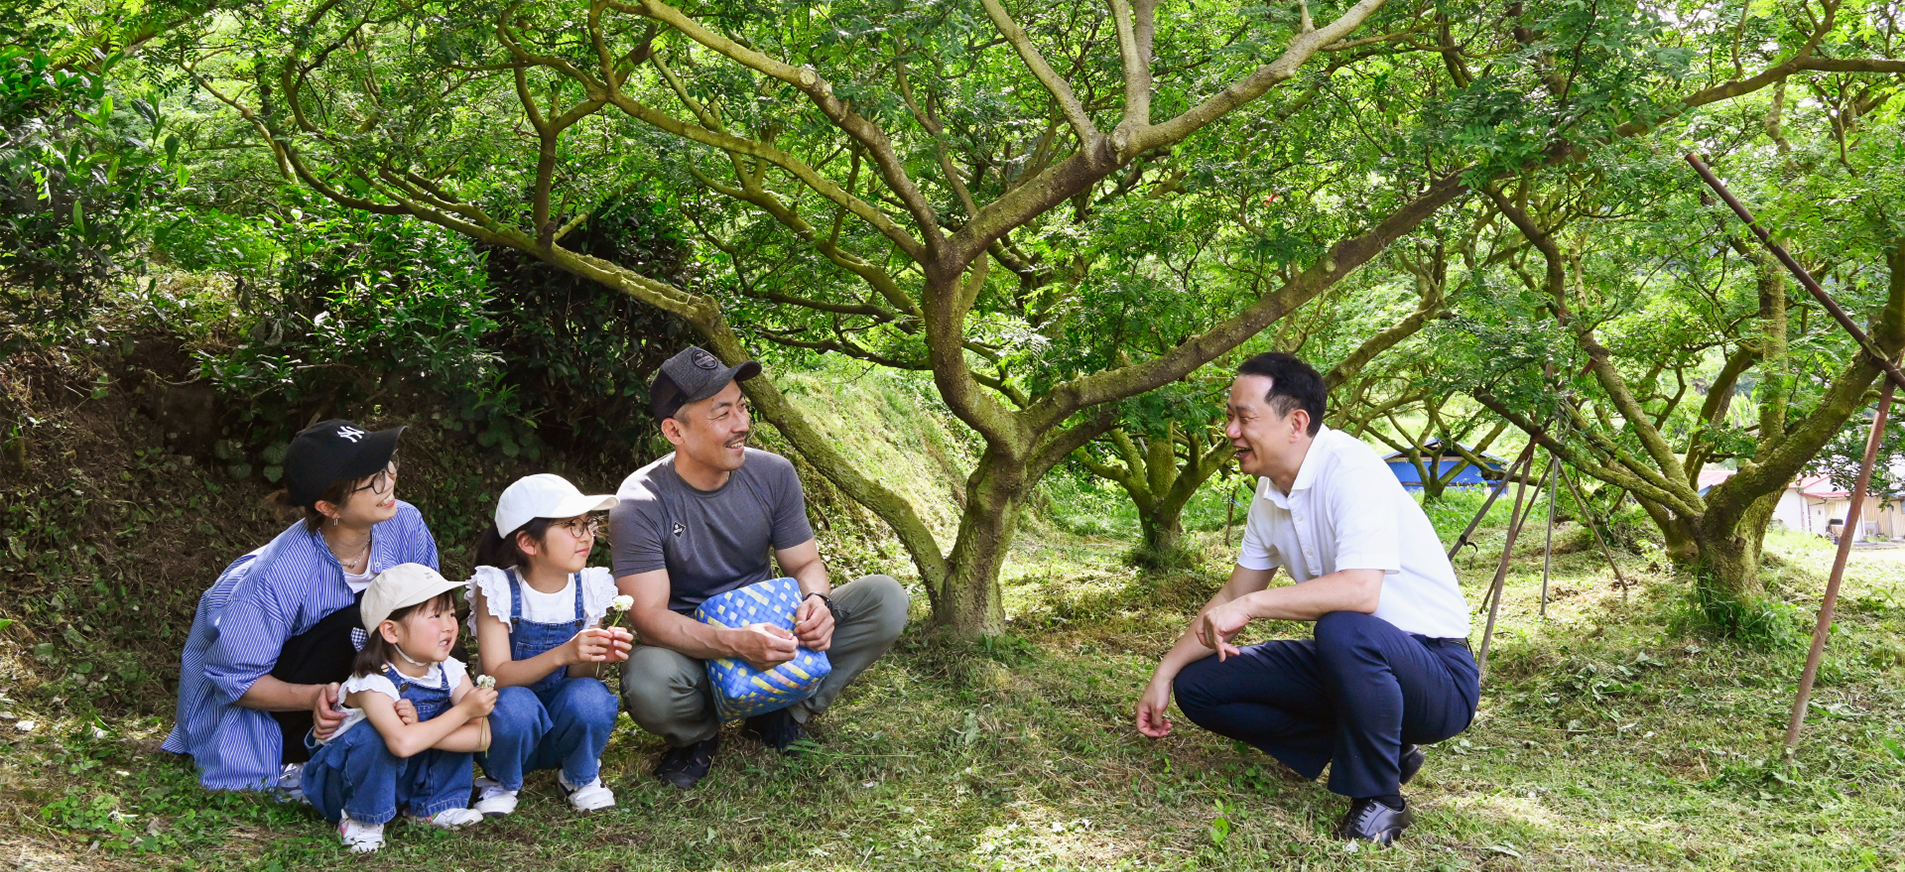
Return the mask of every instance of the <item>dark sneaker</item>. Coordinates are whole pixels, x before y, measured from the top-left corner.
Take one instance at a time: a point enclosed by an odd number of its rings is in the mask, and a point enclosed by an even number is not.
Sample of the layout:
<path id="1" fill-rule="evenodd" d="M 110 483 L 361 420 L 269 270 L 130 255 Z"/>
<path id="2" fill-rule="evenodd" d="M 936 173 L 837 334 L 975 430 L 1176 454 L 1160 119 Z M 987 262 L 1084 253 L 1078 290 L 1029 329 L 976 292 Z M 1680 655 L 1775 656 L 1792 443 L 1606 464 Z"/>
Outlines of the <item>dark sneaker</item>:
<path id="1" fill-rule="evenodd" d="M 1391 843 L 1408 827 L 1413 823 L 1413 816 L 1407 806 L 1401 809 L 1393 809 L 1374 798 L 1353 799 L 1350 809 L 1336 829 L 1336 835 L 1340 838 L 1351 840 L 1363 840 L 1381 844 Z"/>
<path id="2" fill-rule="evenodd" d="M 801 751 L 797 743 L 807 737 L 803 727 L 786 708 L 774 711 L 745 720 L 744 730 L 759 738 L 763 745 L 784 755 L 797 756 Z"/>
<path id="3" fill-rule="evenodd" d="M 682 790 L 692 789 L 710 771 L 713 757 L 719 746 L 719 736 L 683 747 L 672 747 L 664 754 L 655 771 L 656 776 Z"/>
<path id="4" fill-rule="evenodd" d="M 1408 784 L 1419 771 L 1425 761 L 1425 754 L 1418 746 L 1410 744 L 1402 747 L 1399 763 L 1399 784 Z"/>

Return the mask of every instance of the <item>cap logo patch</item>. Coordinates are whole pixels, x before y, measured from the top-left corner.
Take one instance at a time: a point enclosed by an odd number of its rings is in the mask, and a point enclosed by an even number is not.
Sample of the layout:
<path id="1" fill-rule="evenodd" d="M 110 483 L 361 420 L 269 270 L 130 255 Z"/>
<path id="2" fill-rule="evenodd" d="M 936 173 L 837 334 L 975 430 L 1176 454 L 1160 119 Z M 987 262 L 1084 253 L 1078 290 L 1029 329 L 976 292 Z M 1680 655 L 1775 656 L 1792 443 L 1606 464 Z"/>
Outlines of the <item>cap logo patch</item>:
<path id="1" fill-rule="evenodd" d="M 697 352 L 691 355 L 692 362 L 699 368 L 710 371 L 718 369 L 720 365 L 719 362 L 712 354 L 705 351 L 698 350 Z"/>
<path id="2" fill-rule="evenodd" d="M 336 432 L 337 437 L 356 443 L 369 434 L 366 431 L 350 426 L 345 426 L 339 428 Z"/>

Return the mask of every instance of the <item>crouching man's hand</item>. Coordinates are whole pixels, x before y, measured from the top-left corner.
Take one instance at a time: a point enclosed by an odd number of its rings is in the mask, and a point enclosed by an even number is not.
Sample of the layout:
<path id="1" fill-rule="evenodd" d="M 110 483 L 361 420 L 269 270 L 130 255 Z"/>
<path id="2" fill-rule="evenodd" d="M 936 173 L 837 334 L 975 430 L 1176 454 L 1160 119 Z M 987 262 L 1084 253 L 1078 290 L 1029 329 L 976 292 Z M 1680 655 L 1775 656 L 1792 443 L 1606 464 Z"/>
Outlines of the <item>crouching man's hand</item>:
<path id="1" fill-rule="evenodd" d="M 793 634 L 777 625 L 758 623 L 739 628 L 731 637 L 735 655 L 757 669 L 765 671 L 794 658 L 798 643 Z"/>

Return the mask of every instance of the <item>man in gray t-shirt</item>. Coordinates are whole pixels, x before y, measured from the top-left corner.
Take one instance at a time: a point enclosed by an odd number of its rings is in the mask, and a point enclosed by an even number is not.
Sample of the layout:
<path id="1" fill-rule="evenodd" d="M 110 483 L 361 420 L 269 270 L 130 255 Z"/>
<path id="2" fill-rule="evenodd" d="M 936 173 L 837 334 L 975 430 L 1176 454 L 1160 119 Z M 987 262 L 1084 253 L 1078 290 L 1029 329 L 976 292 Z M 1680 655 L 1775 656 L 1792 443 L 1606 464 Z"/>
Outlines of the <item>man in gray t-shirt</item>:
<path id="1" fill-rule="evenodd" d="M 666 455 L 626 478 L 617 495 L 621 501 L 610 515 L 613 534 L 613 573 L 617 578 L 666 569 L 670 587 L 669 610 L 688 614 L 710 597 L 773 577 L 769 550 L 790 550 L 815 539 L 806 516 L 802 487 L 792 463 L 773 453 L 746 447 L 741 466 L 730 473 L 726 482 L 711 491 L 696 490 L 676 472 L 676 454 Z"/>
<path id="2" fill-rule="evenodd" d="M 763 669 L 794 658 L 797 646 L 827 653 L 833 669 L 812 697 L 785 709 L 747 719 L 746 730 L 783 753 L 795 753 L 806 723 L 889 648 L 905 627 L 910 598 L 891 577 L 875 574 L 832 588 L 808 522 L 798 475 L 787 459 L 746 446 L 752 419 L 738 383 L 761 373 L 756 361 L 725 368 L 711 353 L 691 346 L 664 363 L 651 386 L 651 409 L 675 451 L 633 473 L 622 483 L 610 518 L 613 570 L 620 592 L 635 599 L 628 615 L 640 642 L 624 667 L 621 684 L 624 703 L 637 725 L 664 738 L 670 747 L 656 769 L 657 776 L 685 790 L 693 787 L 710 769 L 720 731 L 704 660 L 735 657 Z M 803 595 L 791 633 L 769 623 L 733 628 L 701 623 L 690 615 L 707 598 L 773 577 L 769 552 L 783 574 L 797 580 Z"/>

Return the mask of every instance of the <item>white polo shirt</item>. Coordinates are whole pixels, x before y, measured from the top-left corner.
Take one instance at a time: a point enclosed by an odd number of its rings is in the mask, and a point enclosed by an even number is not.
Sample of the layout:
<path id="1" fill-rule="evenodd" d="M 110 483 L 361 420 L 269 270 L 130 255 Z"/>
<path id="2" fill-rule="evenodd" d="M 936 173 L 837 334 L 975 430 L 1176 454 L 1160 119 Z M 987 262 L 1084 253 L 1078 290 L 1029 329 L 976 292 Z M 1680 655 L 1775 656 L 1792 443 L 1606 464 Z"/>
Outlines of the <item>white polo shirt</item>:
<path id="1" fill-rule="evenodd" d="M 1466 638 L 1469 632 L 1468 610 L 1452 567 L 1425 513 L 1371 448 L 1347 434 L 1325 427 L 1319 429 L 1287 496 L 1267 478 L 1260 478 L 1248 515 L 1237 565 L 1251 570 L 1285 569 L 1297 584 L 1345 569 L 1381 569 L 1385 574 L 1376 615 L 1408 633 L 1438 638 Z"/>

